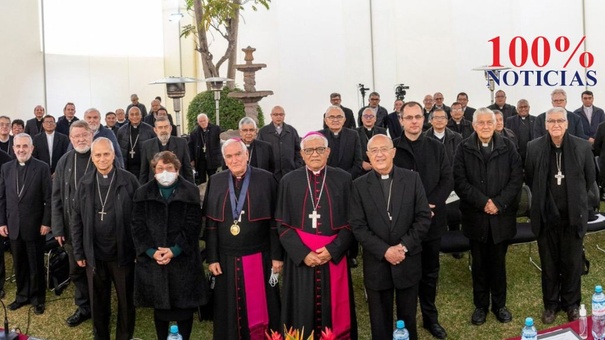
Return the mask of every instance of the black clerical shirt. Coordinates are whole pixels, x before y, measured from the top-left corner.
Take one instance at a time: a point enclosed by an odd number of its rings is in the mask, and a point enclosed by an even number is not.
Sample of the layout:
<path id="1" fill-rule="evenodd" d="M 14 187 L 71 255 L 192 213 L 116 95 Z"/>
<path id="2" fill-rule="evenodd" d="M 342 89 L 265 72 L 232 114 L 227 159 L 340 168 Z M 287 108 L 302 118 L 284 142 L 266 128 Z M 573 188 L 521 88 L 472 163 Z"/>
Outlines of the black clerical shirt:
<path id="1" fill-rule="evenodd" d="M 116 223 L 117 217 L 115 211 L 115 206 L 114 202 L 116 186 L 117 186 L 116 179 L 110 184 L 112 177 L 115 176 L 115 169 L 112 169 L 106 178 L 97 171 L 94 182 L 95 188 L 94 211 L 96 212 L 94 222 L 94 248 L 95 258 L 102 261 L 116 261 L 118 257 L 116 230 Z M 106 196 L 107 199 L 103 208 L 101 200 L 105 201 Z M 102 211 L 102 209 L 104 213 L 101 221 L 101 214 L 98 213 Z M 99 185 L 97 188 L 97 180 Z"/>

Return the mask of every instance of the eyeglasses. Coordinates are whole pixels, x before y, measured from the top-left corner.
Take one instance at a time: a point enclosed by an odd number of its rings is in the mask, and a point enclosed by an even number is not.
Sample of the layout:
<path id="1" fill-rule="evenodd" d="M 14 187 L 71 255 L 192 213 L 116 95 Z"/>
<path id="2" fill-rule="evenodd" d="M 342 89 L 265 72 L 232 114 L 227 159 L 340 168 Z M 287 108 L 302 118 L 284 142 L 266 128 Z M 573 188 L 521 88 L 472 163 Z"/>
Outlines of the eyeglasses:
<path id="1" fill-rule="evenodd" d="M 302 150 L 305 154 L 310 156 L 311 155 L 315 152 L 317 152 L 317 154 L 323 154 L 327 149 L 327 147 L 319 147 L 315 148 L 306 148 Z"/>
<path id="2" fill-rule="evenodd" d="M 270 115 L 275 116 L 285 116 L 285 113 L 273 113 Z"/>
<path id="3" fill-rule="evenodd" d="M 364 119 L 370 119 L 375 118 L 375 115 L 367 114 L 366 114 L 362 116 Z"/>
<path id="4" fill-rule="evenodd" d="M 10 127 L 10 123 L 0 123 L 0 127 Z"/>
<path id="5" fill-rule="evenodd" d="M 519 109 L 526 109 L 530 107 L 526 105 L 522 105 L 517 107 Z"/>
<path id="6" fill-rule="evenodd" d="M 451 111 L 455 111 L 457 112 L 464 111 L 460 108 L 451 108 Z"/>
<path id="7" fill-rule="evenodd" d="M 416 120 L 420 120 L 424 118 L 424 116 L 422 115 L 417 115 L 413 116 L 403 116 L 402 119 L 405 120 L 409 121 Z"/>
<path id="8" fill-rule="evenodd" d="M 254 132 L 257 130 L 255 129 L 240 129 L 240 131 L 244 133 L 249 133 Z"/>
<path id="9" fill-rule="evenodd" d="M 394 148 L 390 147 L 388 147 L 384 146 L 386 147 L 374 148 L 368 150 L 368 154 L 369 153 L 373 156 L 375 156 L 381 153 L 384 154 L 385 154 L 392 150 Z"/>
<path id="10" fill-rule="evenodd" d="M 493 126 L 494 124 L 494 122 L 490 120 L 488 121 L 479 121 L 475 122 L 475 125 L 480 126 Z"/>
<path id="11" fill-rule="evenodd" d="M 555 103 L 562 103 L 566 101 L 566 99 L 553 99 L 552 102 Z"/>
<path id="12" fill-rule="evenodd" d="M 344 119 L 344 116 L 327 116 L 327 119 L 333 121 L 338 121 Z"/>
<path id="13" fill-rule="evenodd" d="M 553 125 L 561 125 L 565 123 L 566 121 L 566 119 L 550 119 L 546 120 L 547 123 Z"/>
<path id="14" fill-rule="evenodd" d="M 44 121 L 43 124 L 55 124 L 55 122 L 53 121 Z"/>
<path id="15" fill-rule="evenodd" d="M 442 98 L 438 97 L 435 97 L 434 99 L 435 101 L 439 100 L 443 100 L 445 98 L 440 97 Z"/>
<path id="16" fill-rule="evenodd" d="M 378 101 L 381 99 L 379 98 L 370 98 L 370 101 Z"/>
<path id="17" fill-rule="evenodd" d="M 88 133 L 81 133 L 83 134 L 71 135 L 70 136 L 70 137 L 77 140 L 78 139 L 85 138 L 89 138 L 90 136 L 90 134 Z"/>
<path id="18" fill-rule="evenodd" d="M 431 119 L 436 120 L 447 120 L 447 117 L 445 116 L 433 116 L 433 118 Z"/>

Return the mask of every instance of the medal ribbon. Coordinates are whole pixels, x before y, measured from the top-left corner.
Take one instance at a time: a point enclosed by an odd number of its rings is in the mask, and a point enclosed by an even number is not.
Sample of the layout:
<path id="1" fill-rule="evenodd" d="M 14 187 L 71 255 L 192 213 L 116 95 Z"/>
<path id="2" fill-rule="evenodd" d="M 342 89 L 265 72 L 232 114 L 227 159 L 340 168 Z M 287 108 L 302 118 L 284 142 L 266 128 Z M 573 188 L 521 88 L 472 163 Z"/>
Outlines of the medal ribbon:
<path id="1" fill-rule="evenodd" d="M 232 209 L 233 217 L 234 221 L 238 220 L 244 204 L 245 198 L 248 188 L 250 182 L 251 172 L 250 166 L 248 166 L 246 172 L 241 190 L 239 196 L 238 200 L 236 202 L 235 193 L 233 180 L 233 176 L 229 176 L 229 181 L 230 201 Z"/>

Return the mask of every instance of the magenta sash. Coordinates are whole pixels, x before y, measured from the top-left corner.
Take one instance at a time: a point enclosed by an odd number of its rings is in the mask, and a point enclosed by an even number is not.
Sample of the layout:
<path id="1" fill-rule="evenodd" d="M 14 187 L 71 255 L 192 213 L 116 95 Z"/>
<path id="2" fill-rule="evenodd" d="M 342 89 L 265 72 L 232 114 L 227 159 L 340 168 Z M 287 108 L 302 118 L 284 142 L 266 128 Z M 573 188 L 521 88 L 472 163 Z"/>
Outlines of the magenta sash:
<path id="1" fill-rule="evenodd" d="M 242 261 L 243 271 L 245 275 L 244 282 L 246 297 L 246 303 L 248 318 L 248 324 L 251 340 L 260 340 L 265 339 L 265 333 L 268 329 L 269 320 L 264 278 L 264 273 L 262 257 L 262 253 L 258 253 L 250 255 L 243 256 Z"/>
<path id="2" fill-rule="evenodd" d="M 332 326 L 332 330 L 337 339 L 345 340 L 350 339 L 351 324 L 350 311 L 350 297 L 348 277 L 348 262 L 345 256 L 337 265 L 333 261 L 329 261 L 331 308 Z M 308 233 L 298 230 L 296 230 L 303 243 L 313 251 L 330 244 L 338 235 L 327 236 L 317 235 Z"/>

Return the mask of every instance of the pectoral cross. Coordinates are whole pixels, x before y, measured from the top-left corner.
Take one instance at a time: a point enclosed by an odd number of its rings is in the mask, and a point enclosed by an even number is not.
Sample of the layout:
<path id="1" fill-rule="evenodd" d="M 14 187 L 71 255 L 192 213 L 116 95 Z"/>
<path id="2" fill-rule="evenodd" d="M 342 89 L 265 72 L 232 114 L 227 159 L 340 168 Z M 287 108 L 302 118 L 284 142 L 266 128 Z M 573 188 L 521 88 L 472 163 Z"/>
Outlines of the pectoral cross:
<path id="1" fill-rule="evenodd" d="M 557 180 L 557 185 L 561 185 L 562 181 L 563 177 L 564 179 L 565 177 L 562 173 L 561 171 L 557 171 L 559 172 L 554 176 Z"/>
<path id="2" fill-rule="evenodd" d="M 244 214 L 245 213 L 243 209 L 240 213 L 238 220 L 238 222 L 241 222 L 242 217 Z"/>
<path id="3" fill-rule="evenodd" d="M 134 159 L 134 155 L 137 153 L 133 150 L 132 149 L 129 153 L 132 159 L 133 157 Z"/>
<path id="4" fill-rule="evenodd" d="M 317 219 L 321 217 L 321 215 L 316 213 L 318 212 L 315 210 L 314 209 L 313 213 L 308 215 L 308 216 L 312 221 L 312 228 L 315 229 L 317 228 Z"/>
<path id="5" fill-rule="evenodd" d="M 206 153 L 206 146 L 205 146 L 202 148 L 204 153 Z"/>
<path id="6" fill-rule="evenodd" d="M 108 214 L 106 213 L 108 212 L 104 212 L 104 206 L 101 211 L 98 212 L 98 213 L 100 216 L 101 221 L 103 221 L 104 215 Z"/>

